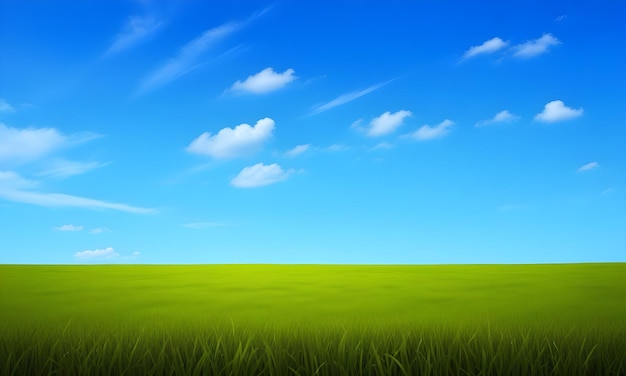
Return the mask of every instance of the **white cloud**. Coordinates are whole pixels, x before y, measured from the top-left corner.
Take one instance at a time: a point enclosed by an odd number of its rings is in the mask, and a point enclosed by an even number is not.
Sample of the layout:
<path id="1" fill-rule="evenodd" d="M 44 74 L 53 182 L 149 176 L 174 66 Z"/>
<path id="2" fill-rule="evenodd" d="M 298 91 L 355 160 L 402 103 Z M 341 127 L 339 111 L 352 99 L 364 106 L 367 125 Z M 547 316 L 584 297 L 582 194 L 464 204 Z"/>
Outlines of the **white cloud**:
<path id="1" fill-rule="evenodd" d="M 0 98 L 0 112 L 14 112 L 15 110 L 4 98 Z"/>
<path id="2" fill-rule="evenodd" d="M 463 54 L 463 59 L 467 59 L 481 54 L 490 54 L 495 52 L 507 46 L 509 41 L 503 41 L 500 37 L 495 37 L 486 41 L 480 45 L 471 47 Z"/>
<path id="3" fill-rule="evenodd" d="M 196 222 L 192 223 L 187 223 L 180 226 L 192 229 L 201 229 L 215 227 L 219 227 L 224 226 L 224 224 L 219 222 Z"/>
<path id="4" fill-rule="evenodd" d="M 575 109 L 567 107 L 561 100 L 556 100 L 550 102 L 546 104 L 543 111 L 535 116 L 535 120 L 543 122 L 555 122 L 567 120 L 575 118 L 582 116 L 583 112 L 583 108 Z"/>
<path id="5" fill-rule="evenodd" d="M 393 79 L 388 81 L 382 82 L 359 91 L 354 91 L 340 96 L 324 104 L 320 105 L 314 107 L 312 111 L 309 115 L 314 115 L 328 110 L 335 107 L 345 104 L 359 98 L 376 90 L 382 87 L 395 80 Z"/>
<path id="6" fill-rule="evenodd" d="M 70 232 L 82 231 L 84 228 L 84 226 L 80 225 L 76 226 L 71 224 L 66 224 L 68 225 L 63 225 L 55 228 L 55 230 L 60 231 L 72 231 Z"/>
<path id="7" fill-rule="evenodd" d="M 133 16 L 135 17 L 130 17 L 122 32 L 118 34 L 115 40 L 105 54 L 106 55 L 113 54 L 127 49 L 147 38 L 157 30 L 163 24 L 150 16 L 142 17 Z"/>
<path id="8" fill-rule="evenodd" d="M 615 190 L 613 189 L 615 188 L 610 187 L 606 189 L 601 192 L 602 195 L 607 194 Z"/>
<path id="9" fill-rule="evenodd" d="M 484 120 L 477 122 L 475 126 L 478 127 L 486 125 L 493 124 L 508 122 L 511 122 L 520 118 L 520 116 L 512 114 L 508 110 L 504 110 L 499 112 L 492 118 L 487 120 Z"/>
<path id="10" fill-rule="evenodd" d="M 294 157 L 303 153 L 307 151 L 311 148 L 311 144 L 301 144 L 303 145 L 298 145 L 291 149 L 286 152 L 285 153 L 286 156 L 290 157 Z"/>
<path id="11" fill-rule="evenodd" d="M 448 119 L 445 120 L 435 126 L 424 125 L 416 131 L 410 134 L 411 137 L 420 140 L 427 140 L 444 137 L 449 131 L 449 128 L 456 123 Z"/>
<path id="12" fill-rule="evenodd" d="M 54 178 L 65 178 L 70 176 L 82 174 L 94 169 L 108 165 L 109 163 L 86 162 L 82 162 L 72 161 L 61 159 L 55 159 L 49 163 L 49 168 L 46 170 L 40 173 L 40 175 L 53 177 Z"/>
<path id="13" fill-rule="evenodd" d="M 46 193 L 31 191 L 27 190 L 35 187 L 38 183 L 21 178 L 17 173 L 11 171 L 5 172 L 0 172 L 0 198 L 10 201 L 48 207 L 76 207 L 94 209 L 109 209 L 140 214 L 155 213 L 157 210 L 130 206 L 125 204 L 113 203 L 76 196 L 57 193 Z"/>
<path id="14" fill-rule="evenodd" d="M 599 165 L 597 162 L 590 162 L 580 167 L 577 171 L 580 172 L 591 170 L 596 168 L 600 166 Z"/>
<path id="15" fill-rule="evenodd" d="M 297 78 L 294 74 L 295 72 L 292 68 L 288 69 L 282 73 L 275 73 L 272 68 L 269 67 L 256 74 L 250 76 L 244 81 L 237 81 L 231 88 L 232 91 L 242 91 L 257 94 L 265 93 L 277 90 L 283 87 Z"/>
<path id="16" fill-rule="evenodd" d="M 527 58 L 542 54 L 548 51 L 549 47 L 554 46 L 561 44 L 559 40 L 551 34 L 543 34 L 540 38 L 533 40 L 514 46 L 513 48 L 515 51 L 514 56 L 518 57 Z"/>
<path id="17" fill-rule="evenodd" d="M 140 254 L 140 252 L 136 251 L 131 254 L 133 257 L 138 257 Z"/>
<path id="18" fill-rule="evenodd" d="M 559 16 L 555 19 L 556 22 L 560 22 L 566 19 L 568 15 L 564 14 Z"/>
<path id="19" fill-rule="evenodd" d="M 284 171 L 278 164 L 264 165 L 262 162 L 255 165 L 243 168 L 237 176 L 231 180 L 231 185 L 238 188 L 250 188 L 264 186 L 276 183 L 287 179 L 291 171 Z"/>
<path id="20" fill-rule="evenodd" d="M 379 116 L 375 118 L 371 121 L 367 130 L 367 136 L 373 137 L 385 135 L 393 132 L 399 127 L 403 124 L 404 119 L 412 115 L 410 111 L 401 110 L 392 114 L 388 111 Z"/>
<path id="21" fill-rule="evenodd" d="M 84 259 L 105 259 L 118 257 L 121 255 L 115 251 L 112 247 L 108 247 L 104 249 L 86 250 L 81 252 L 77 252 L 73 255 L 77 258 Z"/>
<path id="22" fill-rule="evenodd" d="M 0 161 L 5 160 L 33 160 L 44 156 L 60 148 L 77 144 L 91 140 L 100 136 L 92 133 L 81 133 L 68 136 L 62 134 L 54 128 L 34 128 L 32 127 L 21 129 L 9 127 L 0 122 Z"/>
<path id="23" fill-rule="evenodd" d="M 192 141 L 186 150 L 191 153 L 205 155 L 217 158 L 230 158 L 248 155 L 255 151 L 267 140 L 271 137 L 274 127 L 274 121 L 268 117 L 260 120 L 253 126 L 244 123 L 239 125 L 234 128 L 222 128 L 214 137 L 207 131 Z"/>

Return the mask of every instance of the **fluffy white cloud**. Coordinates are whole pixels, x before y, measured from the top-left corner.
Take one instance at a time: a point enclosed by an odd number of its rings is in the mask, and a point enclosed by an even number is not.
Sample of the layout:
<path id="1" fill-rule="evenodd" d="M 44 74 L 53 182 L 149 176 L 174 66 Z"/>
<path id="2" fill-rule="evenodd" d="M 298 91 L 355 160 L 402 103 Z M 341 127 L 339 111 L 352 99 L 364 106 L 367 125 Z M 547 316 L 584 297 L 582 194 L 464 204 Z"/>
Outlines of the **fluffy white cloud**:
<path id="1" fill-rule="evenodd" d="M 374 137 L 388 134 L 394 132 L 397 128 L 401 126 L 406 118 L 412 115 L 410 111 L 402 110 L 393 113 L 388 111 L 379 116 L 375 118 L 371 121 L 367 130 L 366 131 L 368 136 Z"/>
<path id="2" fill-rule="evenodd" d="M 493 124 L 508 122 L 511 122 L 520 118 L 518 115 L 511 114 L 508 110 L 504 110 L 499 112 L 492 118 L 487 120 L 483 120 L 476 123 L 477 128 L 478 127 L 486 125 Z"/>
<path id="3" fill-rule="evenodd" d="M 214 137 L 207 131 L 192 141 L 186 150 L 191 153 L 206 155 L 216 158 L 232 158 L 251 154 L 259 148 L 261 144 L 270 138 L 274 129 L 274 121 L 268 117 L 260 120 L 253 126 L 244 123 L 239 125 L 234 128 L 222 128 Z"/>
<path id="4" fill-rule="evenodd" d="M 311 144 L 301 144 L 303 145 L 298 145 L 291 149 L 286 152 L 285 153 L 286 156 L 290 157 L 294 157 L 303 153 L 307 151 L 311 148 Z"/>
<path id="5" fill-rule="evenodd" d="M 467 59 L 481 54 L 488 54 L 493 53 L 507 46 L 509 42 L 503 41 L 500 37 L 495 37 L 486 41 L 480 45 L 471 47 L 463 54 L 463 59 Z"/>
<path id="6" fill-rule="evenodd" d="M 104 249 L 86 250 L 81 252 L 77 252 L 73 255 L 77 258 L 84 259 L 105 259 L 118 257 L 121 255 L 115 251 L 112 247 L 108 247 Z"/>
<path id="7" fill-rule="evenodd" d="M 133 257 L 137 257 L 140 256 L 140 252 L 136 251 L 131 254 Z"/>
<path id="8" fill-rule="evenodd" d="M 68 225 L 63 225 L 55 228 L 55 230 L 62 231 L 82 231 L 84 228 L 84 226 L 80 225 L 76 226 L 71 224 L 66 224 Z"/>
<path id="9" fill-rule="evenodd" d="M 319 105 L 315 106 L 312 111 L 309 115 L 314 115 L 326 111 L 330 109 L 347 103 L 359 98 L 376 90 L 382 87 L 395 80 L 393 79 L 388 81 L 382 82 L 371 86 L 363 90 L 350 92 L 351 93 L 344 94 L 326 103 Z"/>
<path id="10" fill-rule="evenodd" d="M 143 17 L 130 17 L 122 32 L 119 33 L 110 47 L 105 54 L 113 54 L 127 49 L 145 39 L 156 31 L 162 24 L 162 23 L 149 16 Z"/>
<path id="11" fill-rule="evenodd" d="M 295 72 L 292 68 L 288 69 L 282 73 L 277 73 L 270 67 L 269 67 L 256 74 L 250 76 L 244 81 L 238 81 L 233 84 L 231 88 L 232 91 L 240 91 L 258 94 L 266 93 L 280 89 L 297 78 L 294 74 Z"/>
<path id="12" fill-rule="evenodd" d="M 125 204 L 113 203 L 65 194 L 55 193 L 45 193 L 28 190 L 35 187 L 37 183 L 20 177 L 17 173 L 10 171 L 6 172 L 0 172 L 0 198 L 10 201 L 50 207 L 76 207 L 94 209 L 109 209 L 140 214 L 155 213 L 157 210 L 130 206 Z"/>
<path id="13" fill-rule="evenodd" d="M 291 171 L 284 171 L 278 164 L 264 165 L 262 162 L 255 165 L 243 168 L 237 176 L 231 180 L 231 185 L 240 188 L 250 188 L 263 186 L 273 184 L 287 179 Z"/>
<path id="14" fill-rule="evenodd" d="M 517 45 L 513 47 L 515 51 L 514 56 L 518 57 L 527 58 L 542 54 L 548 51 L 549 47 L 554 46 L 561 44 L 559 40 L 551 34 L 543 34 L 540 38 L 533 40 Z"/>
<path id="15" fill-rule="evenodd" d="M 92 133 L 84 133 L 67 136 L 62 134 L 57 130 L 53 128 L 34 128 L 32 127 L 21 129 L 9 127 L 0 122 L 0 161 L 5 160 L 33 160 L 44 156 L 60 148 L 73 145 L 91 140 L 100 136 Z"/>
<path id="16" fill-rule="evenodd" d="M 15 110 L 4 98 L 0 98 L 0 112 L 14 112 Z"/>
<path id="17" fill-rule="evenodd" d="M 577 171 L 580 172 L 591 170 L 596 168 L 600 166 L 599 165 L 597 162 L 590 162 L 580 167 Z"/>
<path id="18" fill-rule="evenodd" d="M 543 111 L 535 116 L 535 120 L 543 122 L 555 122 L 567 120 L 575 118 L 582 116 L 583 112 L 583 108 L 575 109 L 567 107 L 561 100 L 556 100 L 550 102 L 546 104 Z"/>
<path id="19" fill-rule="evenodd" d="M 424 125 L 416 131 L 411 134 L 410 136 L 416 139 L 421 140 L 427 140 L 444 137 L 449 131 L 449 128 L 456 123 L 448 119 L 446 119 L 435 126 Z"/>

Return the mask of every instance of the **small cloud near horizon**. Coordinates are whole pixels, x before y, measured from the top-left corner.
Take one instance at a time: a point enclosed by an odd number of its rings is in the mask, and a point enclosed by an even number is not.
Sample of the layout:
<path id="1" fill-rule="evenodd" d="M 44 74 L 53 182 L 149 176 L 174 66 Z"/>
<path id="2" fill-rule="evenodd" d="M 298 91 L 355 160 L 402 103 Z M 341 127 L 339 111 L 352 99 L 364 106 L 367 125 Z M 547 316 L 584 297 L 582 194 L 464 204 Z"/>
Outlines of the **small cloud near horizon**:
<path id="1" fill-rule="evenodd" d="M 81 259 L 106 259 L 115 258 L 121 255 L 115 251 L 113 247 L 106 247 L 108 248 L 92 250 L 87 250 L 80 252 L 75 252 L 74 257 Z"/>

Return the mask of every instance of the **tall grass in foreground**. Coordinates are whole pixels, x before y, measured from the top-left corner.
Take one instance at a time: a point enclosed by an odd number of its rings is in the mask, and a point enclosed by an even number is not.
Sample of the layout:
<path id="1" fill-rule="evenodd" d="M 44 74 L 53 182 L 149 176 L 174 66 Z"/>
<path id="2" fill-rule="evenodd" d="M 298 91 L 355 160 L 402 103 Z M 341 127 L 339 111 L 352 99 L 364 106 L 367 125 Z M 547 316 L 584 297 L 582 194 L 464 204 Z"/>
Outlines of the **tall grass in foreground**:
<path id="1" fill-rule="evenodd" d="M 340 265 L 107 265 L 92 266 L 0 265 L 0 375 L 402 375 L 626 375 L 626 263 L 611 264 L 378 266 Z"/>
<path id="2" fill-rule="evenodd" d="M 446 327 L 417 328 L 408 324 L 385 327 L 377 326 L 323 326 L 319 328 L 303 327 L 237 326 L 225 323 L 192 327 L 179 323 L 160 324 L 120 323 L 114 326 L 70 322 L 64 327 L 51 327 L 41 324 L 19 329 L 3 326 L 0 331 L 3 336 L 0 346 L 0 374 L 7 376 L 18 375 L 626 375 L 626 328 L 601 326 L 581 331 L 571 328 L 540 326 L 534 328 Z"/>

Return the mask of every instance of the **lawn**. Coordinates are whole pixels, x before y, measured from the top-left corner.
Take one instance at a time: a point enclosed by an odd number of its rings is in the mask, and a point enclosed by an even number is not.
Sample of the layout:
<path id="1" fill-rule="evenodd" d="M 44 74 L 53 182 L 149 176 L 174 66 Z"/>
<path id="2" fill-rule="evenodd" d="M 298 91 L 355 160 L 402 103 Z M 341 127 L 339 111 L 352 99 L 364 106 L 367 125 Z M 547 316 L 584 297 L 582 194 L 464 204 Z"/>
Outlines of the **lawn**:
<path id="1" fill-rule="evenodd" d="M 0 265 L 0 375 L 46 374 L 200 374 L 303 374 L 364 374 L 564 374 L 626 374 L 626 263 L 590 264 L 500 265 L 93 265 L 86 266 Z"/>

